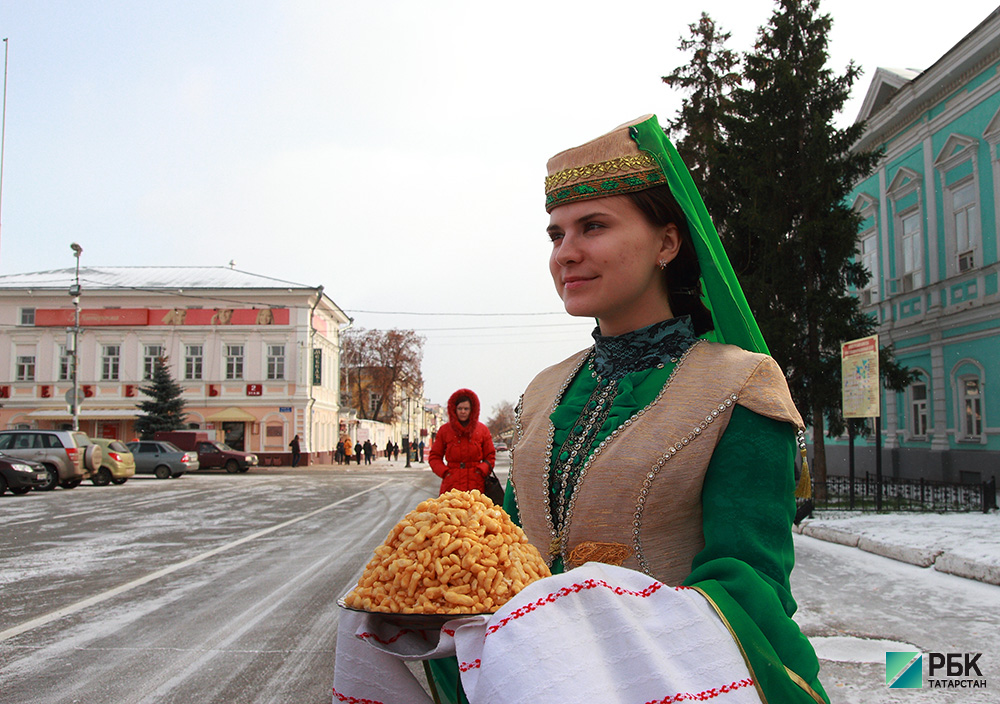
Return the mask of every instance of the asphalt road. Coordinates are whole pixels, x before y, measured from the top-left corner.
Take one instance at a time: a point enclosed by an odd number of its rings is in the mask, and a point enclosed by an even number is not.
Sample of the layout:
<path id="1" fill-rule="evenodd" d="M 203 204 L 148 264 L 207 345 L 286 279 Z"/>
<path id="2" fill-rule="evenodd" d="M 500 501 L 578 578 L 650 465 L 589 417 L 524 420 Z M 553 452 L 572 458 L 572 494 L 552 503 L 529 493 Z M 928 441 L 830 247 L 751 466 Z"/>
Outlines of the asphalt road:
<path id="1" fill-rule="evenodd" d="M 121 486 L 79 488 L 0 499 L 0 702 L 7 704 L 133 704 L 138 702 L 328 704 L 331 700 L 338 608 L 335 601 L 353 586 L 365 562 L 395 522 L 424 498 L 436 494 L 438 480 L 424 469 L 402 470 L 398 462 L 393 468 L 262 470 L 241 475 L 199 474 L 168 480 L 138 477 Z M 994 702 L 1000 685 L 1000 588 L 900 563 L 851 548 L 796 536 L 797 564 L 792 583 L 801 610 L 796 618 L 823 658 L 823 680 L 835 703 L 938 701 Z M 988 692 L 889 690 L 884 683 L 884 651 L 889 649 L 981 653 L 991 686 Z"/>
<path id="2" fill-rule="evenodd" d="M 394 523 L 422 499 L 436 494 L 437 480 L 427 471 L 371 471 L 355 468 L 350 471 L 268 471 L 237 475 L 201 474 L 170 480 L 134 478 L 124 485 L 1 497 L 0 518 L 4 526 L 0 554 L 0 700 L 8 704 L 175 702 L 287 702 L 327 704 L 331 699 L 338 598 L 351 588 L 374 547 L 382 541 Z"/>

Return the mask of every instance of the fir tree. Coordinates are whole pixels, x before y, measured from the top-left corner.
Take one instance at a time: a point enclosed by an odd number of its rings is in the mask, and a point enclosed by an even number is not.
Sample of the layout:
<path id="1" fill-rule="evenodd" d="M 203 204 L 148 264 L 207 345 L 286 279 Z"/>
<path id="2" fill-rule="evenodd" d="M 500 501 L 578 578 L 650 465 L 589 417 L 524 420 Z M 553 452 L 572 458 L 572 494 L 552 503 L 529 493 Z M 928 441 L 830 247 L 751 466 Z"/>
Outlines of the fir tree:
<path id="1" fill-rule="evenodd" d="M 712 166 L 716 160 L 717 149 L 723 137 L 721 117 L 730 110 L 730 94 L 740 81 L 738 54 L 725 46 L 731 35 L 724 31 L 707 13 L 702 12 L 699 21 L 688 26 L 691 38 L 680 38 L 679 49 L 684 52 L 690 52 L 691 60 L 661 79 L 665 84 L 686 93 L 678 115 L 666 123 L 666 132 L 673 137 L 676 148 L 688 168 L 711 213 L 717 184 L 711 177 Z"/>
<path id="2" fill-rule="evenodd" d="M 152 439 L 155 432 L 184 429 L 186 416 L 184 410 L 186 403 L 183 397 L 183 388 L 171 377 L 167 357 L 159 357 L 155 362 L 152 378 L 148 385 L 140 386 L 138 390 L 151 398 L 140 402 L 136 406 L 146 415 L 140 415 L 135 422 L 135 430 L 141 439 Z"/>
<path id="3" fill-rule="evenodd" d="M 873 172 L 879 153 L 854 154 L 849 150 L 865 129 L 860 122 L 842 130 L 833 125 L 861 71 L 852 61 L 841 76 L 827 68 L 827 43 L 832 21 L 829 15 L 819 15 L 819 0 L 779 0 L 768 24 L 760 30 L 754 49 L 743 58 L 742 83 L 727 96 L 729 111 L 722 115 L 710 164 L 713 217 L 770 350 L 784 370 L 798 408 L 814 432 L 813 473 L 818 484 L 826 480 L 824 428 L 841 433 L 840 343 L 875 333 L 876 319 L 863 313 L 851 290 L 863 288 L 869 275 L 856 259 L 859 218 L 846 200 L 855 183 Z M 883 349 L 881 365 L 886 386 L 899 390 L 910 382 L 910 374 L 894 362 L 891 349 Z"/>

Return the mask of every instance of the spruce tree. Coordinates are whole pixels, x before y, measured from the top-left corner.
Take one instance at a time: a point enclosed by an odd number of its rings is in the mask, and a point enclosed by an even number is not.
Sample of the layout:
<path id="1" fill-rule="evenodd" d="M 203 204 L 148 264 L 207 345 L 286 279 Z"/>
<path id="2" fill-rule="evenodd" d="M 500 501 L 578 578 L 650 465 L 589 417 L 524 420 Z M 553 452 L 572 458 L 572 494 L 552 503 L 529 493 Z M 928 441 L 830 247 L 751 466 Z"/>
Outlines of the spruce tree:
<path id="1" fill-rule="evenodd" d="M 850 291 L 864 287 L 869 275 L 857 260 L 857 240 L 860 221 L 847 199 L 854 185 L 873 171 L 880 154 L 850 152 L 865 127 L 859 122 L 843 130 L 833 125 L 861 71 L 852 61 L 840 76 L 827 67 L 827 45 L 832 19 L 819 13 L 819 0 L 779 0 L 767 25 L 760 29 L 754 49 L 743 57 L 742 83 L 727 96 L 729 111 L 719 116 L 718 140 L 711 155 L 710 206 L 722 239 L 773 357 L 784 369 L 794 399 L 807 424 L 813 426 L 813 473 L 818 484 L 826 480 L 824 427 L 834 434 L 841 432 L 840 344 L 875 333 L 877 320 L 862 312 L 859 300 Z M 891 349 L 884 349 L 881 366 L 887 387 L 901 389 L 910 381 L 909 373 L 894 362 Z"/>
<path id="2" fill-rule="evenodd" d="M 688 26 L 690 37 L 680 39 L 679 50 L 690 53 L 692 59 L 661 79 L 666 85 L 686 93 L 678 115 L 665 123 L 665 131 L 672 137 L 678 152 L 689 169 L 711 214 L 719 184 L 712 177 L 712 168 L 717 159 L 718 147 L 723 138 L 721 118 L 730 110 L 730 93 L 740 83 L 739 58 L 736 52 L 725 47 L 731 33 L 725 32 L 707 13 L 702 12 L 699 21 Z"/>
<path id="3" fill-rule="evenodd" d="M 155 432 L 184 429 L 186 416 L 184 412 L 186 402 L 183 396 L 183 388 L 171 377 L 168 357 L 160 357 L 155 362 L 152 378 L 147 385 L 140 386 L 139 390 L 150 398 L 141 402 L 136 405 L 145 415 L 138 416 L 135 422 L 135 430 L 141 439 L 152 439 Z"/>

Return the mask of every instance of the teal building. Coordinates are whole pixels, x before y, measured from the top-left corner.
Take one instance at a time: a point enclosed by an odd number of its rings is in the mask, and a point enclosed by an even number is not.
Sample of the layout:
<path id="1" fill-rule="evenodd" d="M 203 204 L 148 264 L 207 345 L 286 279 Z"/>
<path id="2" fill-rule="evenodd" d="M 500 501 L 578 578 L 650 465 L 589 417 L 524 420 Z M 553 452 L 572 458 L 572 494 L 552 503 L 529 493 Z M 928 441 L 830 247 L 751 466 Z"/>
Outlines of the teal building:
<path id="1" fill-rule="evenodd" d="M 872 276 L 867 288 L 857 292 L 866 311 L 877 316 L 881 345 L 893 344 L 899 361 L 919 373 L 919 380 L 902 393 L 883 391 L 882 406 L 883 475 L 904 478 L 920 478 L 968 483 L 985 481 L 1000 474 L 1000 297 L 998 291 L 1000 228 L 1000 12 L 998 8 L 927 70 L 877 69 L 857 120 L 867 120 L 867 129 L 854 150 L 883 149 L 883 156 L 875 172 L 852 191 L 852 204 L 863 220 L 859 234 L 859 257 Z M 829 474 L 847 474 L 847 443 L 835 441 L 827 444 Z M 873 439 L 855 454 L 858 472 L 874 470 Z"/>

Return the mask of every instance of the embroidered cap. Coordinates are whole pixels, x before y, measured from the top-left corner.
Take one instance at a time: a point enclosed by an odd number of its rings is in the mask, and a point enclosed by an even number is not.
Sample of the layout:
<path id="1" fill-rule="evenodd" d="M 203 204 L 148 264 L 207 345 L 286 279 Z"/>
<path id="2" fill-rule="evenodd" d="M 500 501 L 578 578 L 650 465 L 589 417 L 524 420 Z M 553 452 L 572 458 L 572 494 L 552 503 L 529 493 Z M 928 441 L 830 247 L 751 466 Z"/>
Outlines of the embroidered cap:
<path id="1" fill-rule="evenodd" d="M 714 330 L 703 336 L 707 339 L 736 345 L 750 351 L 767 354 L 768 350 L 713 223 L 686 166 L 659 124 L 655 115 L 647 115 L 626 123 L 587 143 L 559 153 L 548 161 L 545 187 L 547 212 L 567 203 L 625 194 L 667 184 L 685 216 L 701 270 L 702 301 L 712 314 Z"/>
<path id="2" fill-rule="evenodd" d="M 647 115 L 619 126 L 610 132 L 584 144 L 561 152 L 548 160 L 548 174 L 545 181 L 546 203 L 547 213 L 559 205 L 588 199 L 604 197 L 642 190 L 665 183 L 663 172 L 652 155 L 641 150 L 630 135 L 630 127 L 655 117 Z"/>

